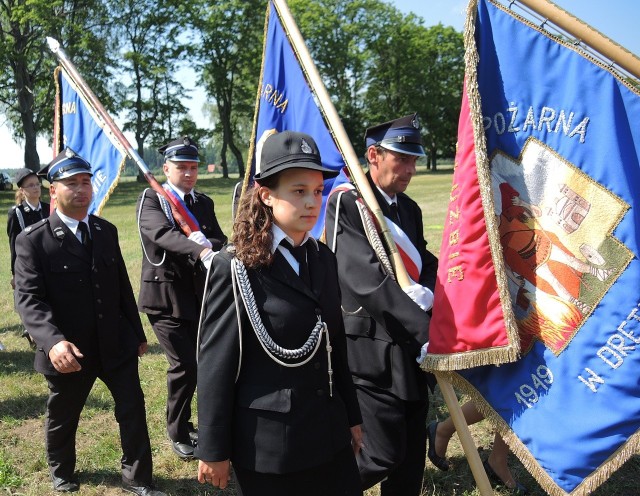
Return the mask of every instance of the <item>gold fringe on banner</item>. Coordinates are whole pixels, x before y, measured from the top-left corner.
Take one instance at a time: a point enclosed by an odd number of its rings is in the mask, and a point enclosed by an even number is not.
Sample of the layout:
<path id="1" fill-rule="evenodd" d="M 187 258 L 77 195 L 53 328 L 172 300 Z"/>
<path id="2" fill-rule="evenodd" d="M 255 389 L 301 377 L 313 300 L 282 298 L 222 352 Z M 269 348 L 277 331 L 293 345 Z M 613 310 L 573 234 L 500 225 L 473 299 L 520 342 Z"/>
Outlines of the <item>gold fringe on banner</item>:
<path id="1" fill-rule="evenodd" d="M 495 428 L 527 470 L 550 496 L 588 496 L 609 479 L 611 475 L 633 456 L 640 452 L 640 432 L 635 433 L 616 451 L 592 473 L 588 476 L 570 493 L 560 488 L 543 468 L 505 421 L 484 398 L 464 377 L 453 371 L 454 367 L 465 368 L 464 353 L 434 357 L 440 360 L 431 369 L 439 370 L 438 375 L 444 377 L 460 391 L 469 396 L 481 413 Z M 474 137 L 479 180 L 492 255 L 494 262 L 505 318 L 509 323 L 510 340 L 513 332 L 518 333 L 508 293 L 505 294 L 507 288 L 503 257 L 495 220 L 491 214 L 494 210 L 490 186 L 489 163 L 486 151 L 477 78 L 478 54 L 474 37 L 477 0 L 472 0 L 469 4 L 464 34 L 467 90 L 474 128 Z M 514 12 L 496 0 L 487 0 L 494 6 L 563 46 L 576 52 L 601 68 L 607 71 L 634 93 L 640 95 L 640 89 L 632 84 L 624 77 L 607 64 L 571 43 L 551 33 Z M 483 362 L 484 358 L 471 358 L 468 362 Z M 445 365 L 451 365 L 447 372 Z"/>
<path id="2" fill-rule="evenodd" d="M 505 346 L 468 351 L 449 354 L 427 355 L 422 367 L 427 370 L 445 371 L 512 362 L 520 356 L 520 339 L 509 293 L 499 232 L 495 217 L 488 156 L 486 150 L 486 142 L 482 117 L 481 98 L 478 84 L 477 71 L 479 56 L 475 40 L 475 30 L 477 11 L 477 0 L 472 0 L 468 6 L 464 30 L 465 62 L 465 74 L 467 94 L 470 110 L 470 116 L 473 128 L 477 175 L 492 259 L 496 274 L 497 283 L 507 337 L 510 344 Z"/>
<path id="3" fill-rule="evenodd" d="M 493 426 L 527 470 L 550 496 L 588 496 L 611 477 L 611 475 L 632 457 L 640 452 L 640 431 L 634 434 L 599 467 L 582 481 L 574 490 L 569 493 L 560 488 L 540 465 L 535 458 L 503 419 L 474 387 L 460 375 L 454 372 L 439 372 L 439 375 L 443 376 L 448 380 L 458 389 L 469 396 L 477 408 Z"/>

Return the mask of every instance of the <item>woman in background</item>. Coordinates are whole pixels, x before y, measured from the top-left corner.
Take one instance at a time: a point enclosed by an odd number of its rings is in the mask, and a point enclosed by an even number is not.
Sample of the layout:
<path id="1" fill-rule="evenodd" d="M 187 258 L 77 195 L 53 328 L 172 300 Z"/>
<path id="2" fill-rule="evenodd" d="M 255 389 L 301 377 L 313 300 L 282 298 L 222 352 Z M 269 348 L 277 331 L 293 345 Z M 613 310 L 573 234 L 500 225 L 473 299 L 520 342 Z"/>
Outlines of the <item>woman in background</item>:
<path id="1" fill-rule="evenodd" d="M 11 272 L 12 276 L 11 281 L 12 289 L 14 286 L 14 267 L 16 255 L 15 252 L 15 240 L 18 234 L 28 226 L 37 222 L 49 216 L 49 204 L 40 202 L 41 192 L 41 183 L 36 173 L 26 168 L 22 168 L 17 171 L 15 177 L 15 182 L 18 188 L 15 194 L 15 205 L 9 210 L 8 217 L 7 234 L 9 239 L 11 258 Z"/>
<path id="2" fill-rule="evenodd" d="M 39 178 L 36 173 L 26 168 L 20 168 L 15 175 L 15 181 L 17 188 L 15 195 L 15 205 L 9 209 L 8 215 L 7 234 L 9 239 L 11 262 L 11 286 L 15 290 L 14 275 L 14 266 L 16 257 L 15 246 L 16 237 L 27 227 L 49 216 L 50 210 L 50 205 L 40 201 L 41 195 L 41 183 Z M 33 349 L 36 345 L 26 329 L 21 335 L 26 338 Z"/>

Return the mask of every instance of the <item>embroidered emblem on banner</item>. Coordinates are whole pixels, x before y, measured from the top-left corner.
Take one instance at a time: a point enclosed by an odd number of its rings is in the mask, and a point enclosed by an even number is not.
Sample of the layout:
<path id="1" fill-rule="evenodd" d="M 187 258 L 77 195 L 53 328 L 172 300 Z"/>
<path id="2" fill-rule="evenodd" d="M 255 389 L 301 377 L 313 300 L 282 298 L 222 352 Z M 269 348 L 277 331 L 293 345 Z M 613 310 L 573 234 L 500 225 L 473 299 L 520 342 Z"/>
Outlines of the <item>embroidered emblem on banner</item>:
<path id="1" fill-rule="evenodd" d="M 557 356 L 562 352 L 633 257 L 632 252 L 611 234 L 630 206 L 540 141 L 530 137 L 525 144 L 520 157 L 516 159 L 500 152 L 495 153 L 491 160 L 491 175 L 494 204 L 513 309 L 517 322 L 523 354 L 529 351 L 535 340 L 540 340 Z"/>

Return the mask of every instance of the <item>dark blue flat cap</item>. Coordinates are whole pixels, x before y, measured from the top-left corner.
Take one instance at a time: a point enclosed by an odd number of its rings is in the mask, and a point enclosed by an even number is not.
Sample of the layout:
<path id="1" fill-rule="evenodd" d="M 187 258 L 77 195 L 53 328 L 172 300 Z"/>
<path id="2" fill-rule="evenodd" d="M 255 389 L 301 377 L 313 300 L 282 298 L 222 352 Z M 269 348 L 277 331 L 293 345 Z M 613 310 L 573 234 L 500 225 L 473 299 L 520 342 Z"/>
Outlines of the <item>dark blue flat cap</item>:
<path id="1" fill-rule="evenodd" d="M 55 157 L 53 161 L 38 171 L 38 176 L 46 177 L 49 182 L 52 182 L 67 178 L 77 174 L 84 173 L 88 174 L 92 176 L 91 168 L 90 164 L 69 147 L 67 147 Z"/>
<path id="2" fill-rule="evenodd" d="M 418 156 L 424 156 L 425 152 L 422 145 L 418 115 L 415 113 L 368 128 L 365 133 L 365 137 L 366 147 L 375 146 L 380 146 L 386 149 L 400 153 Z"/>
<path id="3" fill-rule="evenodd" d="M 158 151 L 164 155 L 165 161 L 179 162 L 182 161 L 199 162 L 198 147 L 196 143 L 188 136 L 182 137 L 172 141 L 159 148 Z"/>

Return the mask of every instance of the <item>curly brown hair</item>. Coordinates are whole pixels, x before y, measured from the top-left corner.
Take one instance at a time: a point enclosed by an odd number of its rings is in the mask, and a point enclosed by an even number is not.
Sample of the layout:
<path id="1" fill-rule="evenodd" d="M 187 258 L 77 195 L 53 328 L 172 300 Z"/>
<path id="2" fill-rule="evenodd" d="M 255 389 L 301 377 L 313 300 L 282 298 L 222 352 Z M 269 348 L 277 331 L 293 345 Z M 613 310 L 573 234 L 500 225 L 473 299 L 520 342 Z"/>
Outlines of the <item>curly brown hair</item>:
<path id="1" fill-rule="evenodd" d="M 250 191 L 247 191 L 242 195 L 234 223 L 231 240 L 235 247 L 235 256 L 248 268 L 256 268 L 268 266 L 272 263 L 273 257 L 271 250 L 273 241 L 272 226 L 274 221 L 272 208 L 263 203 L 259 195 L 259 185 L 272 189 L 277 188 L 280 174 L 276 174 L 264 179 Z"/>

